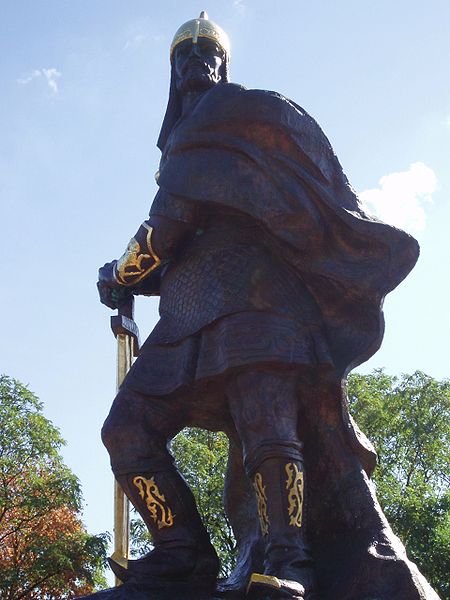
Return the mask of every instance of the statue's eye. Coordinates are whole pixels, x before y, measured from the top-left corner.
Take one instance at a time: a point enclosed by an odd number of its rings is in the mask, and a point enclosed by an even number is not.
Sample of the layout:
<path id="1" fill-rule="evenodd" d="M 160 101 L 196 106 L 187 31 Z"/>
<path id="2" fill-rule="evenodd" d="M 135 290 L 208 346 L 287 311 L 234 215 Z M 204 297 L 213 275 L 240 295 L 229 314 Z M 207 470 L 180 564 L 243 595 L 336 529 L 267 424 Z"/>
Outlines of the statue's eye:
<path id="1" fill-rule="evenodd" d="M 220 47 L 216 44 L 215 44 L 212 50 L 212 53 L 216 56 L 220 57 L 220 59 L 224 60 L 224 52 L 221 47 Z"/>
<path id="2" fill-rule="evenodd" d="M 223 58 L 223 53 L 221 49 L 218 45 L 213 42 L 209 41 L 201 42 L 199 39 L 199 48 L 201 52 L 204 56 L 220 56 L 220 58 Z"/>
<path id="3" fill-rule="evenodd" d="M 180 47 L 176 49 L 176 58 L 181 58 L 186 57 L 189 53 L 190 49 L 187 47 Z"/>

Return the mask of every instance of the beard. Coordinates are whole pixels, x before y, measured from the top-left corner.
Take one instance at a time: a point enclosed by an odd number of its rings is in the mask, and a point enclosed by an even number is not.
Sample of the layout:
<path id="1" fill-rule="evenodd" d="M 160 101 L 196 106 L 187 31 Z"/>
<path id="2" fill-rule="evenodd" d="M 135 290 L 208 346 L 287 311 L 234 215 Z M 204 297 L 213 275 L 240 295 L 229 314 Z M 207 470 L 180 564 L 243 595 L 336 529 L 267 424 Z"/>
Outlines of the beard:
<path id="1" fill-rule="evenodd" d="M 207 64 L 198 62 L 198 63 L 188 64 L 177 84 L 178 90 L 182 93 L 203 92 L 220 82 L 221 76 L 217 74 Z"/>

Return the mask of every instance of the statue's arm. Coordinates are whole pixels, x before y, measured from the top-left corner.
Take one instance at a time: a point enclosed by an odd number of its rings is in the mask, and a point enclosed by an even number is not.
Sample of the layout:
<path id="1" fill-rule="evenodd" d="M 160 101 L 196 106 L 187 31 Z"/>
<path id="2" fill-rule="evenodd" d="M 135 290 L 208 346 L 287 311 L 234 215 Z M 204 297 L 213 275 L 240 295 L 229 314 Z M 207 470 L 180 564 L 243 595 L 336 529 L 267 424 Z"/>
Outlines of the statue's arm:
<path id="1" fill-rule="evenodd" d="M 129 296 L 139 289 L 141 282 L 159 268 L 173 256 L 179 247 L 195 234 L 196 228 L 195 224 L 152 213 L 149 219 L 143 222 L 134 236 L 130 241 L 124 253 L 119 259 L 105 264 L 99 271 L 99 279 L 97 285 L 102 303 L 113 309 L 122 305 Z"/>

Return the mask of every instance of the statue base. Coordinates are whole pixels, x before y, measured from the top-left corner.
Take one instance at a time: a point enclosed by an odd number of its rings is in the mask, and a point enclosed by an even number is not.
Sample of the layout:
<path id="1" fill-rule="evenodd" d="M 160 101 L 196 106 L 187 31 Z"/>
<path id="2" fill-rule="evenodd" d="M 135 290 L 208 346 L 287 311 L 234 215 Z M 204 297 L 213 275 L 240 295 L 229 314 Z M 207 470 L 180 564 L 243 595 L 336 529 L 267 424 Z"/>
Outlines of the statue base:
<path id="1" fill-rule="evenodd" d="M 79 600 L 229 600 L 356 600 L 362 599 L 359 589 L 371 590 L 364 598 L 378 600 L 439 600 L 438 596 L 411 562 L 394 561 L 393 567 L 396 572 L 396 583 L 390 578 L 372 577 L 369 572 L 356 572 L 352 578 L 345 578 L 340 584 L 327 591 L 322 590 L 320 594 L 312 593 L 305 598 L 302 594 L 298 595 L 295 590 L 285 586 L 280 589 L 271 589 L 271 586 L 253 586 L 248 590 L 228 589 L 219 582 L 216 589 L 203 589 L 179 582 L 175 583 L 167 583 L 163 586 L 143 586 L 129 581 L 122 585 L 79 598 Z"/>

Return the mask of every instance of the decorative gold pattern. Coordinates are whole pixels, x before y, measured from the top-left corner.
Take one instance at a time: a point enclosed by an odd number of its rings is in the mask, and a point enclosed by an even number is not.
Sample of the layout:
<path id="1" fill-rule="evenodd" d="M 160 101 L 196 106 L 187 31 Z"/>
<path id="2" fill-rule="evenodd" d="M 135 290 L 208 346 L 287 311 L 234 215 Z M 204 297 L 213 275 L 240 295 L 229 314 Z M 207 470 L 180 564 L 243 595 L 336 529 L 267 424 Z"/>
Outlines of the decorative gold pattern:
<path id="1" fill-rule="evenodd" d="M 229 38 L 222 28 L 208 18 L 206 14 L 198 19 L 193 19 L 183 24 L 176 32 L 170 48 L 170 57 L 171 57 L 176 46 L 183 41 L 187 39 L 192 39 L 193 43 L 196 44 L 199 36 L 210 39 L 216 42 L 229 57 L 230 53 L 230 47 Z"/>
<path id="2" fill-rule="evenodd" d="M 260 473 L 256 473 L 254 479 L 253 486 L 256 492 L 257 504 L 258 508 L 258 512 L 260 523 L 261 531 L 263 535 L 268 535 L 270 522 L 267 511 L 267 497 L 265 491 L 265 486 L 263 486 L 263 482 L 262 477 Z"/>
<path id="3" fill-rule="evenodd" d="M 288 477 L 286 483 L 286 488 L 288 490 L 288 500 L 289 504 L 288 509 L 288 514 L 290 518 L 289 525 L 300 528 L 302 525 L 304 491 L 304 476 L 303 471 L 300 470 L 295 463 L 287 463 L 285 469 Z"/>
<path id="4" fill-rule="evenodd" d="M 160 265 L 161 261 L 154 251 L 151 242 L 152 228 L 144 222 L 141 227 L 145 228 L 147 232 L 144 244 L 146 247 L 143 251 L 139 242 L 134 238 L 131 239 L 125 252 L 116 264 L 114 273 L 117 283 L 126 286 L 134 285 L 140 281 Z"/>
<path id="5" fill-rule="evenodd" d="M 159 530 L 165 527 L 172 527 L 175 516 L 167 505 L 165 497 L 159 490 L 155 482 L 153 477 L 150 479 L 146 479 L 142 476 L 137 476 L 133 478 L 133 484 L 138 488 L 140 497 L 144 500 L 152 518 Z"/>

